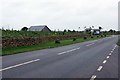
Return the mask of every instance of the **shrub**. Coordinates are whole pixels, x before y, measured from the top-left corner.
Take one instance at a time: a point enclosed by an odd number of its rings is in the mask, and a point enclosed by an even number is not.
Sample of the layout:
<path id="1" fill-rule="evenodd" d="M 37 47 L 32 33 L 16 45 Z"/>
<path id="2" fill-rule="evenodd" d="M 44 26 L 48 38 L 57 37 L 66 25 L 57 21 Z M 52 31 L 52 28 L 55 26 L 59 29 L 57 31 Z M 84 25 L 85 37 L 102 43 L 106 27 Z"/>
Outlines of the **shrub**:
<path id="1" fill-rule="evenodd" d="M 56 41 L 55 39 L 55 44 L 60 44 L 60 40 L 58 38 Z"/>
<path id="2" fill-rule="evenodd" d="M 100 36 L 103 37 L 103 35 Z"/>
<path id="3" fill-rule="evenodd" d="M 96 37 L 99 38 L 99 36 Z"/>
<path id="4" fill-rule="evenodd" d="M 64 31 L 63 34 L 64 35 L 65 35 Z"/>
<path id="5" fill-rule="evenodd" d="M 118 46 L 120 46 L 120 38 L 117 43 Z"/>
<path id="6" fill-rule="evenodd" d="M 90 37 L 93 38 L 93 36 Z"/>
<path id="7" fill-rule="evenodd" d="M 73 41 L 76 41 L 76 38 L 73 38 Z"/>
<path id="8" fill-rule="evenodd" d="M 84 38 L 85 39 L 87 39 L 86 35 Z"/>

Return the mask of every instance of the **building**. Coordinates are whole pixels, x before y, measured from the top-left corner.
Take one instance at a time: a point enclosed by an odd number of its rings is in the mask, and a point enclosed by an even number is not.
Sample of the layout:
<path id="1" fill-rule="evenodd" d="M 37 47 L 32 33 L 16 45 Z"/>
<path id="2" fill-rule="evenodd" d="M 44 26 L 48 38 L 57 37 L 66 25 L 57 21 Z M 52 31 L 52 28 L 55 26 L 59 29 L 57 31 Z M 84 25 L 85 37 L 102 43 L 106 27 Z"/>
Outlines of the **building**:
<path id="1" fill-rule="evenodd" d="M 87 28 L 86 27 L 85 32 L 88 33 L 95 35 L 99 35 L 101 33 L 100 29 L 97 29 Z"/>
<path id="2" fill-rule="evenodd" d="M 90 28 L 86 28 L 85 31 L 87 33 L 91 33 L 92 29 Z"/>
<path id="3" fill-rule="evenodd" d="M 100 29 L 92 29 L 92 34 L 95 35 L 99 35 L 101 33 Z"/>
<path id="4" fill-rule="evenodd" d="M 51 32 L 51 30 L 45 25 L 41 25 L 39 26 L 32 26 L 27 30 L 30 31 L 34 31 L 47 32 Z"/>

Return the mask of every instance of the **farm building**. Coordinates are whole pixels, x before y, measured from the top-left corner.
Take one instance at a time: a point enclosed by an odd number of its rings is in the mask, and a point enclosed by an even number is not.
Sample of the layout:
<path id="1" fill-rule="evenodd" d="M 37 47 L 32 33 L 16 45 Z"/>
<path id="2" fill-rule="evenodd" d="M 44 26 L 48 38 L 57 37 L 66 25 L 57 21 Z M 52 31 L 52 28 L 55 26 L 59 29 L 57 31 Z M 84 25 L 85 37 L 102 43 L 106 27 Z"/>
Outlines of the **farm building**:
<path id="1" fill-rule="evenodd" d="M 92 33 L 94 35 L 99 35 L 101 31 L 99 30 L 101 29 L 97 29 L 87 28 L 86 27 L 85 32 L 90 33 Z"/>
<path id="2" fill-rule="evenodd" d="M 32 26 L 27 30 L 30 31 L 35 31 L 46 32 L 50 32 L 51 30 L 45 25 L 41 25 L 39 26 Z"/>
<path id="3" fill-rule="evenodd" d="M 92 29 L 91 28 L 87 28 L 86 27 L 85 32 L 90 33 L 91 33 Z"/>
<path id="4" fill-rule="evenodd" d="M 100 33 L 100 29 L 92 29 L 92 33 L 95 35 L 99 35 Z"/>

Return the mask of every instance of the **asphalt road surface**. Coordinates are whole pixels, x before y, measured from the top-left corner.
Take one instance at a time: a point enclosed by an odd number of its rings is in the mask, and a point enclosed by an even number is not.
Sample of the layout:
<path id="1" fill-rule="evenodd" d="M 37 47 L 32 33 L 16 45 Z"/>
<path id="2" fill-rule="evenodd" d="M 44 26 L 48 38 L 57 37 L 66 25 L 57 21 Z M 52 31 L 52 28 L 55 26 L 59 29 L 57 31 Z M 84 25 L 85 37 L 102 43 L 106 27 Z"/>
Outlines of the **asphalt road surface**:
<path id="1" fill-rule="evenodd" d="M 118 37 L 116 36 L 112 36 L 110 37 L 109 37 L 97 40 L 80 43 L 65 46 L 49 49 L 39 50 L 35 51 L 12 55 L 2 57 L 2 69 L 0 69 L 0 72 L 2 72 L 2 77 L 5 78 L 88 78 L 92 80 L 96 79 L 97 78 L 109 78 L 113 79 L 114 78 L 118 78 L 118 48 L 119 48 L 116 44 Z"/>

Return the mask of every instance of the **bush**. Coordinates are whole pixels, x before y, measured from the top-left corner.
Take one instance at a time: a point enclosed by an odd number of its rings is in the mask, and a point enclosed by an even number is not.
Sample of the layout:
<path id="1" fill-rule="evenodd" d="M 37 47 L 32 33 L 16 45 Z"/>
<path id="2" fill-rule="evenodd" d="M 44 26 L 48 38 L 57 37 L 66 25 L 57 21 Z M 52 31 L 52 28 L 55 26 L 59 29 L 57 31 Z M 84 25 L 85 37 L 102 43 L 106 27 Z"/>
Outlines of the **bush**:
<path id="1" fill-rule="evenodd" d="M 63 34 L 64 35 L 65 35 L 64 31 Z"/>
<path id="2" fill-rule="evenodd" d="M 73 38 L 73 41 L 76 41 L 76 38 Z"/>
<path id="3" fill-rule="evenodd" d="M 90 37 L 93 38 L 93 36 Z"/>
<path id="4" fill-rule="evenodd" d="M 100 36 L 103 37 L 103 35 Z"/>
<path id="5" fill-rule="evenodd" d="M 55 39 L 55 44 L 60 44 L 60 40 L 58 38 L 56 41 Z"/>
<path id="6" fill-rule="evenodd" d="M 99 36 L 96 37 L 99 38 Z"/>
<path id="7" fill-rule="evenodd" d="M 87 39 L 86 35 L 84 38 L 85 39 Z"/>
<path id="8" fill-rule="evenodd" d="M 120 38 L 117 43 L 118 46 L 120 46 Z"/>

